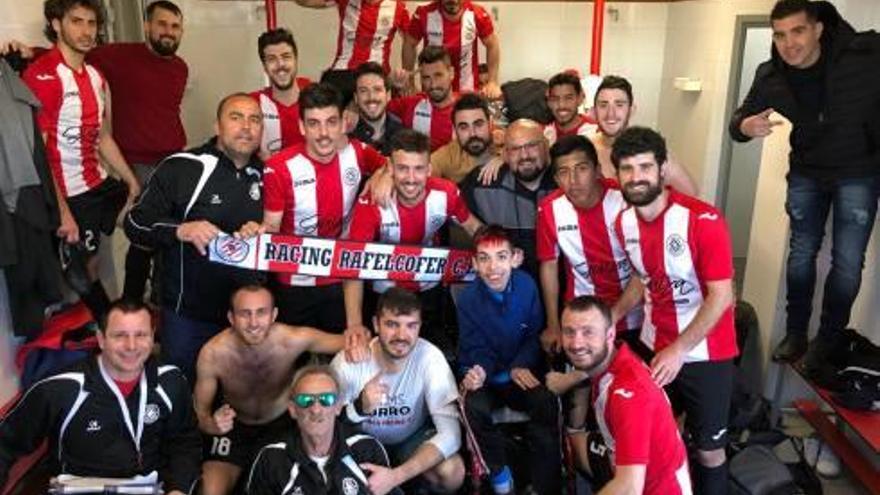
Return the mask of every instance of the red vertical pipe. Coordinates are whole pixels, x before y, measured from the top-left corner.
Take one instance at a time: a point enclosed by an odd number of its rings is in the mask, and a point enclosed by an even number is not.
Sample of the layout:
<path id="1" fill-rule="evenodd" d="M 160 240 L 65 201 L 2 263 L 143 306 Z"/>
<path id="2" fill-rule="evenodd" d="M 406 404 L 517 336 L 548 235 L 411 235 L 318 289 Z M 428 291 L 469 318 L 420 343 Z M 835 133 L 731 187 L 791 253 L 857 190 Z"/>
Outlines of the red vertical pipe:
<path id="1" fill-rule="evenodd" d="M 596 75 L 600 74 L 602 48 L 602 41 L 604 25 L 605 4 L 605 0 L 594 0 L 591 54 L 590 74 Z"/>
<path id="2" fill-rule="evenodd" d="M 265 0 L 266 19 L 267 25 L 267 30 L 272 30 L 276 29 L 277 25 L 277 15 L 276 4 L 275 0 Z"/>

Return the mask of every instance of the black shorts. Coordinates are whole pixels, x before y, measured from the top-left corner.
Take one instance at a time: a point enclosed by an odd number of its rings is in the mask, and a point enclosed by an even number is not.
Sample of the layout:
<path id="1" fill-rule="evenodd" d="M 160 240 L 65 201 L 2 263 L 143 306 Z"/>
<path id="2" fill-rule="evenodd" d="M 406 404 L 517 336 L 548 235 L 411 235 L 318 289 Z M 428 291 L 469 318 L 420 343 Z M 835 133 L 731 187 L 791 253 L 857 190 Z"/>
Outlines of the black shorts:
<path id="1" fill-rule="evenodd" d="M 100 245 L 101 234 L 109 235 L 113 233 L 117 218 L 127 199 L 128 193 L 127 186 L 119 180 L 112 178 L 106 178 L 98 187 L 86 192 L 66 199 L 79 229 L 79 234 L 82 244 L 88 253 L 93 254 L 97 252 Z"/>
<path id="2" fill-rule="evenodd" d="M 715 450 L 724 447 L 727 443 L 727 433 L 729 412 L 733 386 L 734 370 L 733 360 L 694 362 L 684 364 L 675 380 L 665 388 L 676 413 L 685 412 L 685 429 L 697 450 Z"/>
<path id="3" fill-rule="evenodd" d="M 232 429 L 225 435 L 219 436 L 205 435 L 204 451 L 204 460 L 226 462 L 240 467 L 244 470 L 249 469 L 258 453 L 264 446 L 281 441 L 288 436 L 294 427 L 294 422 L 286 410 L 282 415 L 268 423 L 260 425 L 248 425 L 235 421 Z"/>
<path id="4" fill-rule="evenodd" d="M 290 325 L 314 327 L 327 332 L 341 333 L 346 327 L 345 307 L 341 283 L 331 285 L 299 287 L 301 286 L 280 286 L 275 290 L 276 304 L 279 310 L 278 321 Z"/>

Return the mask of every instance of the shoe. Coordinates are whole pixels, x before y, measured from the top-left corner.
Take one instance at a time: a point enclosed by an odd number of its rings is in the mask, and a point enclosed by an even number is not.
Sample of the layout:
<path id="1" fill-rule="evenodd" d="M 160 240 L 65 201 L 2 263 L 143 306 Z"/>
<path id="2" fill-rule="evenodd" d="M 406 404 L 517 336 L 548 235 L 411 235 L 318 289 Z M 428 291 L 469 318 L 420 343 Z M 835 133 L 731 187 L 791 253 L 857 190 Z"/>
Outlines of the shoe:
<path id="1" fill-rule="evenodd" d="M 803 359 L 803 367 L 808 374 L 812 371 L 820 368 L 824 366 L 832 365 L 836 368 L 839 367 L 839 363 L 832 363 L 831 360 L 839 357 L 835 351 L 838 347 L 838 337 L 836 334 L 832 336 L 818 336 L 811 340 Z"/>
<path id="2" fill-rule="evenodd" d="M 810 466 L 814 466 L 817 473 L 826 478 L 835 478 L 841 474 L 841 464 L 839 459 L 834 453 L 829 446 L 816 437 L 811 437 L 804 439 L 803 444 L 804 449 L 803 454 L 806 461 Z"/>
<path id="3" fill-rule="evenodd" d="M 807 338 L 805 334 L 799 333 L 789 332 L 777 346 L 772 355 L 772 361 L 779 363 L 787 363 L 797 361 L 807 350 Z"/>

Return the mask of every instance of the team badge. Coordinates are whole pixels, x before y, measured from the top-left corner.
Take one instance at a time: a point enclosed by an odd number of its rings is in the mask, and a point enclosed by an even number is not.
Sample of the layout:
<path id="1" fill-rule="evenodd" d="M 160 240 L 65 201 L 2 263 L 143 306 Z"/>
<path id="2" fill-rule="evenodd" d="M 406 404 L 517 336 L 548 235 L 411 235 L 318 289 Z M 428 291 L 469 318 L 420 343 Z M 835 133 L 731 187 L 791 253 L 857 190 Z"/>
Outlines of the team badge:
<path id="1" fill-rule="evenodd" d="M 259 201 L 261 197 L 260 187 L 260 183 L 255 182 L 251 184 L 249 192 L 250 198 L 254 201 Z"/>
<path id="2" fill-rule="evenodd" d="M 442 215 L 434 215 L 430 217 L 429 223 L 432 230 L 437 230 L 441 228 L 446 221 L 446 217 Z"/>
<path id="3" fill-rule="evenodd" d="M 345 170 L 345 171 L 343 180 L 347 186 L 353 187 L 358 185 L 360 179 L 359 174 L 357 169 L 353 168 L 349 168 Z"/>
<path id="4" fill-rule="evenodd" d="M 159 419 L 160 415 L 160 411 L 159 407 L 155 404 L 146 404 L 144 422 L 146 425 L 150 425 L 154 423 Z"/>
<path id="5" fill-rule="evenodd" d="M 359 490 L 357 482 L 351 477 L 345 477 L 342 482 L 342 489 L 344 495 L 356 495 Z"/>
<path id="6" fill-rule="evenodd" d="M 667 238 L 666 243 L 666 248 L 668 253 L 673 256 L 677 257 L 684 253 L 685 249 L 685 243 L 681 236 L 677 234 L 674 234 Z"/>
<path id="7" fill-rule="evenodd" d="M 228 236 L 217 241 L 215 245 L 215 251 L 218 257 L 225 261 L 233 263 L 239 263 L 245 260 L 249 252 L 249 245 L 244 241 Z"/>

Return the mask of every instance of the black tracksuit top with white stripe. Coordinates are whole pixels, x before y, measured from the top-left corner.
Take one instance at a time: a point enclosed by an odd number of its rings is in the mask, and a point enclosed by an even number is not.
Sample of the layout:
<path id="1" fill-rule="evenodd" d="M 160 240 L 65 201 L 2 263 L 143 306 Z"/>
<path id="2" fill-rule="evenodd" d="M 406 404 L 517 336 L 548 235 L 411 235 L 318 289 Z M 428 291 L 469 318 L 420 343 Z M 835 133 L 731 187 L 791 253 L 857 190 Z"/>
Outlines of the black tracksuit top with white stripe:
<path id="1" fill-rule="evenodd" d="M 201 451 L 201 438 L 197 430 L 189 386 L 180 371 L 175 366 L 158 366 L 152 359 L 148 361 L 141 381 L 124 400 L 110 379 L 102 370 L 97 357 L 92 356 L 38 382 L 29 389 L 0 424 L 0 487 L 5 482 L 9 469 L 17 459 L 35 450 L 45 437 L 49 439 L 49 459 L 54 461 L 57 474 L 125 478 L 157 472 L 166 492 L 176 489 L 186 493 L 191 490 L 200 473 Z M 119 401 L 123 399 L 128 410 L 125 414 Z M 135 441 L 139 428 L 141 432 L 139 446 Z M 142 390 L 146 390 L 145 400 L 141 402 Z"/>
<path id="2" fill-rule="evenodd" d="M 285 441 L 264 446 L 255 460 L 246 484 L 248 495 L 370 495 L 367 482 L 369 474 L 358 467 L 362 462 L 389 467 L 389 461 L 383 446 L 374 437 L 359 432 L 352 426 L 337 419 L 334 434 L 334 443 L 330 457 L 325 467 L 326 481 L 315 462 L 311 460 L 302 447 L 302 439 L 298 430 L 294 429 Z M 394 489 L 391 493 L 395 495 L 403 493 L 398 489 Z"/>
<path id="3" fill-rule="evenodd" d="M 200 147 L 169 156 L 159 164 L 138 201 L 126 217 L 124 227 L 129 240 L 135 244 L 155 249 L 161 253 L 162 260 L 159 278 L 162 306 L 188 318 L 225 325 L 229 296 L 236 286 L 262 281 L 264 277 L 260 273 L 211 262 L 189 243 L 181 243 L 176 236 L 177 227 L 184 222 L 203 220 L 210 222 L 230 235 L 250 220 L 261 224 L 263 213 L 262 188 L 263 163 L 255 154 L 243 169 L 238 169 L 230 159 L 218 149 L 215 138 Z"/>

